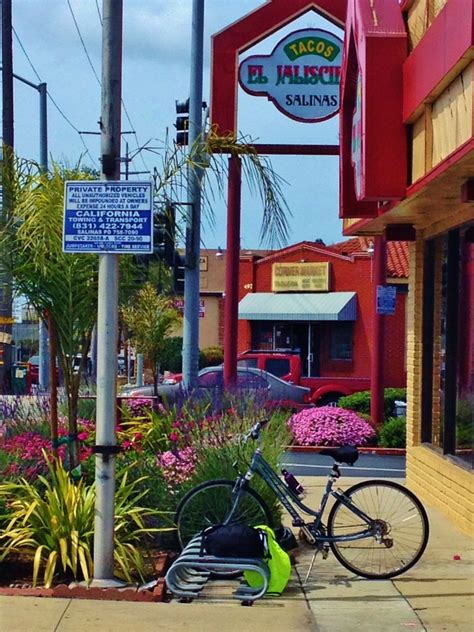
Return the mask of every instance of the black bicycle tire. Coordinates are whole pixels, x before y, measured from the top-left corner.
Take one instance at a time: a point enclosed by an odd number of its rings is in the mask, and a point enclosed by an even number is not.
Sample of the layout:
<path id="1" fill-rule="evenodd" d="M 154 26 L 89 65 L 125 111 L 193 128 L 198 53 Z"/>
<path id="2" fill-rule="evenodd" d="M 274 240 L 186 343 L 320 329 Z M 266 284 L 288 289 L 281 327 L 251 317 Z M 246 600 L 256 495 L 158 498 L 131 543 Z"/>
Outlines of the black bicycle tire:
<path id="1" fill-rule="evenodd" d="M 184 544 L 180 532 L 180 524 L 182 520 L 182 515 L 190 499 L 191 498 L 204 489 L 215 486 L 224 486 L 232 488 L 235 486 L 235 481 L 224 479 L 215 479 L 213 480 L 204 482 L 198 485 L 187 492 L 178 505 L 175 515 L 175 522 L 177 529 L 177 537 L 180 547 L 183 548 Z M 260 506 L 265 517 L 265 524 L 271 527 L 272 525 L 272 516 L 267 504 L 260 495 L 251 488 L 246 488 L 243 493 L 249 494 Z M 209 526 L 209 523 L 204 524 L 203 521 L 202 527 L 199 531 Z"/>
<path id="2" fill-rule="evenodd" d="M 403 486 L 395 482 L 391 481 L 376 479 L 365 481 L 355 484 L 343 492 L 347 496 L 352 495 L 359 490 L 364 488 L 380 486 L 396 489 L 410 499 L 416 507 L 420 514 L 422 526 L 422 537 L 420 546 L 413 557 L 401 567 L 385 573 L 380 573 L 366 572 L 352 565 L 339 550 L 337 542 L 329 542 L 331 549 L 337 560 L 346 568 L 350 571 L 362 577 L 369 579 L 389 579 L 405 572 L 415 565 L 419 560 L 425 551 L 429 538 L 429 523 L 427 513 L 421 502 L 415 494 Z M 334 522 L 339 508 L 344 506 L 341 501 L 336 500 L 329 513 L 327 527 L 327 532 L 328 536 L 334 536 Z"/>

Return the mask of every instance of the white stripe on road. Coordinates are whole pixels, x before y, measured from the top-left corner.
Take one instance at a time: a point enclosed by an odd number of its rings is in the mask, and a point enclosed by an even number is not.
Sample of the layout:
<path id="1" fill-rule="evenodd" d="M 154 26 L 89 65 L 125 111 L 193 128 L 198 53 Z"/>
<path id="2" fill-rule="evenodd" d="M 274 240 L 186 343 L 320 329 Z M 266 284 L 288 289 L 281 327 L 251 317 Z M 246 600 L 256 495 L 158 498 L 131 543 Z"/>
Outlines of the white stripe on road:
<path id="1" fill-rule="evenodd" d="M 298 463 L 285 463 L 280 464 L 283 466 L 287 467 L 298 467 L 307 468 L 324 469 L 329 470 L 331 466 L 323 465 L 302 464 Z M 405 472 L 405 469 L 399 469 L 376 467 L 363 467 L 353 466 L 353 470 L 379 471 L 394 472 Z M 346 468 L 352 466 L 346 466 L 345 467 L 343 463 L 341 466 Z"/>

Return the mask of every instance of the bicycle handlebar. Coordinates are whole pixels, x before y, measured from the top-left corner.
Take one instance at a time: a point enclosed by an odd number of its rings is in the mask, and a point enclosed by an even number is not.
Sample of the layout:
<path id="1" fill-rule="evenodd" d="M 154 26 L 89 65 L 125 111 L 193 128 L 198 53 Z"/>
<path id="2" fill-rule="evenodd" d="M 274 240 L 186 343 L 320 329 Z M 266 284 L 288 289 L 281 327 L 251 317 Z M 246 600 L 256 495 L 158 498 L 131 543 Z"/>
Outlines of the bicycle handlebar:
<path id="1" fill-rule="evenodd" d="M 244 437 L 244 442 L 246 442 L 251 438 L 255 440 L 259 438 L 261 430 L 267 425 L 270 420 L 269 418 L 266 418 L 257 422 L 252 426 L 250 430 Z"/>

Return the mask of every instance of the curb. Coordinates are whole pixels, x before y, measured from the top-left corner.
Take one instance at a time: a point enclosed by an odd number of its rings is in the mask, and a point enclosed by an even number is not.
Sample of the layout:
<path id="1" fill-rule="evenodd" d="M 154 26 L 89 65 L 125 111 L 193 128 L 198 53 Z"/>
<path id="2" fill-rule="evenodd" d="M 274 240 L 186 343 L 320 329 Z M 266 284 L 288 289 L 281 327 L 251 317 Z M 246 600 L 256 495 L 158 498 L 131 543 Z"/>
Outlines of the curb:
<path id="1" fill-rule="evenodd" d="M 149 589 L 144 590 L 134 586 L 119 588 L 109 588 L 87 587 L 74 583 L 57 585 L 51 588 L 23 586 L 0 587 L 0 596 L 47 597 L 74 599 L 103 600 L 110 601 L 153 602 L 164 602 L 167 596 L 164 576 L 170 562 L 170 554 L 162 553 L 157 556 L 154 566 L 156 577 L 156 585 Z"/>
<path id="2" fill-rule="evenodd" d="M 362 454 L 388 455 L 397 456 L 406 456 L 406 448 L 394 448 L 372 447 L 357 447 L 358 452 Z M 286 447 L 285 450 L 289 452 L 318 453 L 323 449 L 330 446 L 298 446 L 292 445 Z"/>

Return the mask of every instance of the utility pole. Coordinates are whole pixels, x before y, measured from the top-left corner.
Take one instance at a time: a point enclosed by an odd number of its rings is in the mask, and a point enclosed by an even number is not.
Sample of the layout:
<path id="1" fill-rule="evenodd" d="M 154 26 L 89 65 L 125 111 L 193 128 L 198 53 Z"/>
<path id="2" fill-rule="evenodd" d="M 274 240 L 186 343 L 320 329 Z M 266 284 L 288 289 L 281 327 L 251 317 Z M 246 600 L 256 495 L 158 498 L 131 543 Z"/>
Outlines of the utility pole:
<path id="1" fill-rule="evenodd" d="M 40 166 L 42 173 L 48 173 L 47 114 L 47 83 L 40 83 L 37 87 L 39 92 L 40 106 Z M 39 372 L 38 376 L 39 388 L 42 391 L 47 391 L 49 384 L 49 365 L 48 342 L 48 331 L 45 323 L 40 314 L 39 329 Z"/>
<path id="2" fill-rule="evenodd" d="M 200 274 L 199 264 L 200 246 L 201 196 L 200 186 L 202 174 L 201 168 L 191 168 L 189 172 L 188 199 L 186 226 L 185 281 L 184 292 L 183 347 L 183 380 L 186 387 L 190 388 L 196 385 L 199 367 L 199 308 Z M 191 48 L 191 70 L 189 112 L 189 147 L 199 153 L 196 143 L 202 132 L 202 95 L 203 49 L 204 0 L 193 0 Z"/>
<path id="3" fill-rule="evenodd" d="M 3 187 L 1 221 L 8 221 L 12 202 L 9 190 L 5 185 L 11 178 L 13 166 L 14 131 L 13 82 L 12 24 L 12 5 L 11 0 L 1 0 L 2 74 L 2 182 Z M 0 261 L 0 392 L 9 392 L 11 387 L 12 339 L 12 280 L 9 271 L 3 268 Z"/>
<path id="4" fill-rule="evenodd" d="M 115 429 L 118 317 L 118 279 L 119 257 L 113 254 L 100 254 L 99 261 L 97 339 L 97 395 L 96 458 L 96 491 L 94 549 L 94 586 L 108 587 L 120 584 L 114 578 L 113 567 L 114 547 L 115 456 L 117 451 Z M 103 0 L 102 61 L 102 102 L 101 127 L 102 180 L 120 180 L 121 96 L 123 0 Z"/>

